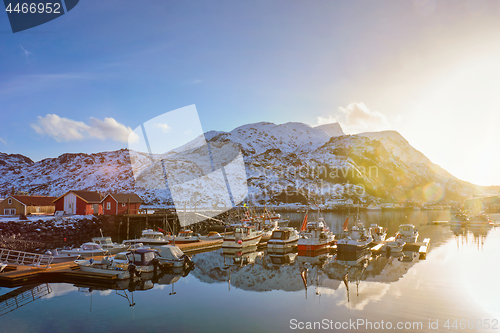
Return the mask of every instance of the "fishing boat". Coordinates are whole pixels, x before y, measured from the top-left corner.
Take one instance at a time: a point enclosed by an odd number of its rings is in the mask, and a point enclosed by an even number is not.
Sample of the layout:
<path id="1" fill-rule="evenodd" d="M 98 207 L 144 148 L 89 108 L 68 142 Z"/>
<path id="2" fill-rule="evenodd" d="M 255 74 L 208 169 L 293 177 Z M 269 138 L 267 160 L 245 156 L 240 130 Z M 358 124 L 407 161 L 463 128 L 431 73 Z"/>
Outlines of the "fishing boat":
<path id="1" fill-rule="evenodd" d="M 186 255 L 183 252 L 179 247 L 171 245 L 164 245 L 157 248 L 159 256 L 158 258 L 161 266 L 166 267 L 170 266 L 176 268 L 187 268 L 193 265 L 191 259 Z"/>
<path id="2" fill-rule="evenodd" d="M 267 242 L 268 251 L 271 251 L 279 249 L 289 248 L 297 244 L 299 239 L 299 234 L 296 229 L 289 227 L 280 227 L 282 228 L 275 229 L 272 233 L 271 237 Z"/>
<path id="3" fill-rule="evenodd" d="M 346 237 L 337 241 L 337 249 L 339 252 L 346 251 L 360 251 L 366 249 L 369 245 L 369 244 L 373 242 L 373 237 L 364 226 L 362 223 L 358 222 L 357 224 L 352 227 L 350 231 Z"/>
<path id="4" fill-rule="evenodd" d="M 154 231 L 153 229 L 147 229 L 142 231 L 140 238 L 129 240 L 123 240 L 122 244 L 129 246 L 136 244 L 141 243 L 146 246 L 160 246 L 169 244 L 169 239 L 165 237 L 163 233 L 158 231 Z"/>
<path id="5" fill-rule="evenodd" d="M 46 255 L 51 256 L 52 256 L 52 260 L 51 263 L 59 263 L 63 262 L 74 261 L 78 259 L 82 259 L 82 256 L 79 254 L 74 254 L 72 255 L 68 254 L 64 254 L 58 253 L 62 250 L 60 249 L 52 249 L 54 250 L 49 250 L 45 252 Z"/>
<path id="6" fill-rule="evenodd" d="M 369 231 L 370 235 L 372 236 L 374 241 L 379 241 L 381 242 L 385 241 L 387 234 L 387 229 L 384 228 L 380 226 L 377 225 L 379 224 L 371 224 Z"/>
<path id="7" fill-rule="evenodd" d="M 116 279 L 121 280 L 130 278 L 130 274 L 128 268 L 128 263 L 116 263 L 112 260 L 107 257 L 103 257 L 102 261 L 96 261 L 92 259 L 84 260 L 75 260 L 74 262 L 78 265 L 81 270 L 85 272 L 96 273 L 102 274 L 110 276 L 116 276 Z"/>
<path id="8" fill-rule="evenodd" d="M 404 246 L 406 243 L 406 242 L 400 239 L 396 239 L 388 242 L 382 247 L 382 250 L 393 253 L 398 253 L 403 251 Z"/>
<path id="9" fill-rule="evenodd" d="M 318 221 L 308 222 L 307 221 L 306 228 L 300 228 L 302 229 L 306 229 L 301 231 L 300 236 L 298 240 L 298 250 L 300 256 L 300 252 L 320 251 L 320 250 L 329 248 L 330 246 L 334 244 L 335 239 L 335 235 L 333 235 L 325 224 L 323 218 L 319 218 Z"/>
<path id="10" fill-rule="evenodd" d="M 112 241 L 111 237 L 105 237 L 101 236 L 103 237 L 96 237 L 92 238 L 93 242 L 98 244 L 104 249 L 108 251 L 112 255 L 125 251 L 129 248 L 129 246 L 125 244 L 120 244 Z"/>
<path id="11" fill-rule="evenodd" d="M 200 241 L 200 239 L 198 235 L 194 235 L 193 231 L 188 229 L 189 230 L 181 230 L 177 236 L 167 235 L 166 234 L 165 238 L 171 241 L 171 244 L 182 244 L 198 242 Z"/>
<path id="12" fill-rule="evenodd" d="M 234 232 L 231 234 L 225 235 L 223 240 L 222 247 L 225 248 L 241 248 L 251 246 L 256 246 L 262 238 L 263 231 L 257 231 L 254 226 L 239 224 L 234 227 Z"/>
<path id="13" fill-rule="evenodd" d="M 397 232 L 395 237 L 397 242 L 399 240 L 408 243 L 413 243 L 417 242 L 419 234 L 418 231 L 413 224 L 403 224 L 399 226 L 399 231 Z"/>
<path id="14" fill-rule="evenodd" d="M 99 244 L 92 242 L 88 242 L 83 244 L 78 248 L 68 249 L 64 249 L 60 251 L 59 251 L 62 256 L 69 256 L 80 255 L 85 257 L 86 256 L 97 256 L 108 255 L 109 253 L 108 251 L 102 248 Z"/>

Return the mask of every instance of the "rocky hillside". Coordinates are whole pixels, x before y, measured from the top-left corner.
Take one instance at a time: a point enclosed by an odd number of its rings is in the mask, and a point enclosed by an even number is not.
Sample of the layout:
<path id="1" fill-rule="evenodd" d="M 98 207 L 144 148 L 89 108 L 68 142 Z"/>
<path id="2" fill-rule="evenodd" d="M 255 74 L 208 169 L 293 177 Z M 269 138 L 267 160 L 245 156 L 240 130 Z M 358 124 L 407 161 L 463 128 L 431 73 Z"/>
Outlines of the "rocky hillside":
<path id="1" fill-rule="evenodd" d="M 457 179 L 433 163 L 413 147 L 398 132 L 390 131 L 345 135 L 338 124 L 330 124 L 314 127 L 300 123 L 275 124 L 263 122 L 239 127 L 230 132 L 206 132 L 205 137 L 210 144 L 212 154 L 228 143 L 240 150 L 246 171 L 246 182 L 251 199 L 263 203 L 276 202 L 283 190 L 297 192 L 321 202 L 327 200 L 357 196 L 368 202 L 383 199 L 405 201 L 411 200 L 423 202 L 443 199 L 454 200 L 469 196 L 477 190 L 476 186 Z M 2 197 L 13 191 L 24 191 L 34 194 L 58 196 L 71 189 L 86 190 L 97 190 L 103 192 L 136 192 L 149 204 L 160 204 L 170 201 L 170 195 L 165 185 L 163 166 L 169 172 L 177 170 L 182 173 L 182 182 L 207 174 L 210 162 L 204 166 L 192 161 L 200 161 L 204 153 L 202 147 L 171 155 L 159 156 L 163 163 L 153 163 L 147 153 L 123 150 L 90 154 L 67 154 L 35 162 L 25 156 L 0 153 L 0 187 Z M 148 180 L 146 189 L 137 185 L 145 185 L 140 180 L 148 173 L 154 178 Z M 227 190 L 222 187 L 213 190 L 214 197 Z M 226 167 L 226 177 L 232 177 L 231 168 Z M 186 202 L 195 200 L 186 193 Z M 221 203 L 228 204 L 224 199 L 221 194 Z"/>

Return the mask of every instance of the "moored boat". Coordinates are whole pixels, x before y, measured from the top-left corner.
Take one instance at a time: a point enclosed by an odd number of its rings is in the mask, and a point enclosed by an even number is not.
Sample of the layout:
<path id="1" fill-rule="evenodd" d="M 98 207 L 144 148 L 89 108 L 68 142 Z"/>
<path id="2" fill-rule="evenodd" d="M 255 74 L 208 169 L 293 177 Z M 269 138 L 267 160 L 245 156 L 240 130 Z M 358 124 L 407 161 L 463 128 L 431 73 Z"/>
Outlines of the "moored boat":
<path id="1" fill-rule="evenodd" d="M 198 235 L 198 238 L 201 240 L 208 241 L 223 240 L 224 236 L 219 234 L 217 231 L 210 231 L 207 235 L 201 236 L 203 235 Z"/>
<path id="2" fill-rule="evenodd" d="M 147 229 L 142 231 L 140 238 L 133 239 L 129 240 L 124 240 L 122 243 L 129 246 L 136 244 L 141 243 L 146 246 L 160 246 L 169 244 L 169 239 L 165 237 L 162 232 L 156 231 L 152 229 Z"/>
<path id="3" fill-rule="evenodd" d="M 399 230 L 396 234 L 395 239 L 396 237 L 396 241 L 403 241 L 407 243 L 413 243 L 417 242 L 419 234 L 417 229 L 416 228 L 413 224 L 403 224 L 399 226 Z"/>
<path id="4" fill-rule="evenodd" d="M 358 222 L 357 224 L 352 227 L 348 235 L 344 238 L 337 241 L 337 249 L 339 252 L 346 251 L 360 251 L 366 249 L 369 245 L 369 244 L 373 242 L 373 237 L 364 226 L 362 223 Z"/>
<path id="5" fill-rule="evenodd" d="M 387 234 L 387 229 L 380 226 L 377 225 L 379 224 L 371 224 L 370 228 L 369 229 L 370 234 L 373 238 L 374 241 L 385 241 Z"/>
<path id="6" fill-rule="evenodd" d="M 164 237 L 172 242 L 170 243 L 172 244 L 182 244 L 198 242 L 200 241 L 200 239 L 198 235 L 194 235 L 193 231 L 188 229 L 189 230 L 181 230 L 177 236 L 168 235 Z"/>
<path id="7" fill-rule="evenodd" d="M 171 245 L 164 245 L 157 248 L 159 255 L 158 259 L 162 267 L 166 267 L 170 266 L 174 268 L 187 268 L 193 264 L 190 258 L 185 254 L 183 252 L 179 247 Z"/>
<path id="8" fill-rule="evenodd" d="M 106 250 L 111 254 L 113 255 L 127 250 L 130 246 L 123 244 L 119 244 L 115 242 L 112 242 L 112 241 L 111 237 L 95 237 L 91 240 L 95 243 L 99 244 L 102 248 Z"/>
<path id="9" fill-rule="evenodd" d="M 262 231 L 257 231 L 254 226 L 239 224 L 234 227 L 234 232 L 231 234 L 225 235 L 222 245 L 223 248 L 241 248 L 251 246 L 256 246 L 262 238 Z"/>
<path id="10" fill-rule="evenodd" d="M 99 244 L 92 242 L 88 242 L 83 244 L 78 248 L 68 249 L 64 249 L 59 251 L 62 257 L 63 256 L 69 256 L 80 255 L 85 257 L 86 256 L 98 256 L 105 255 L 109 254 L 109 252 L 101 247 Z"/>
<path id="11" fill-rule="evenodd" d="M 104 257 L 102 261 L 96 261 L 92 259 L 86 260 L 76 260 L 74 261 L 79 267 L 82 271 L 86 272 L 103 274 L 111 276 L 116 276 L 116 279 L 121 280 L 130 278 L 130 274 L 128 270 L 128 263 L 116 263 L 111 260 L 107 257 Z"/>
<path id="12" fill-rule="evenodd" d="M 301 251 L 302 252 L 318 251 L 329 248 L 333 243 L 334 245 L 335 237 L 329 230 L 326 226 L 322 217 L 317 220 L 319 221 L 307 222 L 306 230 L 301 232 L 298 241 L 298 246 L 299 256 Z"/>
<path id="13" fill-rule="evenodd" d="M 296 229 L 289 227 L 283 227 L 274 230 L 270 238 L 267 242 L 268 251 L 282 249 L 296 245 L 297 245 L 299 238 L 299 234 Z"/>

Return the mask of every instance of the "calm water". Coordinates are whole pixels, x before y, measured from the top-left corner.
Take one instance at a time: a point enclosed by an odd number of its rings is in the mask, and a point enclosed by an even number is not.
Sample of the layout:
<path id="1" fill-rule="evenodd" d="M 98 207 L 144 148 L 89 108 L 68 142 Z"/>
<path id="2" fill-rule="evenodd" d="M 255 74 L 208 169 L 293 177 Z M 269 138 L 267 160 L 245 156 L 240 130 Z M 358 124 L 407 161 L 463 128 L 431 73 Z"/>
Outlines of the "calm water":
<path id="1" fill-rule="evenodd" d="M 220 250 L 195 255 L 196 268 L 186 276 L 171 274 L 162 277 L 158 284 L 142 286 L 145 290 L 128 291 L 102 290 L 69 284 L 44 284 L 26 293 L 39 298 L 30 302 L 12 298 L 0 303 L 0 332 L 190 332 L 194 331 L 221 332 L 274 332 L 291 331 L 291 319 L 296 319 L 297 323 L 327 320 L 340 323 L 361 320 L 372 322 L 372 328 L 362 325 L 333 331 L 356 332 L 373 331 L 382 320 L 396 326 L 399 321 L 407 325 L 422 322 L 422 329 L 400 329 L 409 332 L 423 331 L 500 332 L 500 323 L 493 329 L 484 329 L 484 323 L 487 318 L 490 325 L 500 318 L 500 229 L 450 230 L 449 226 L 427 225 L 434 220 L 449 220 L 448 212 L 439 211 L 388 213 L 370 212 L 360 215 L 366 224 L 377 223 L 388 228 L 390 235 L 395 232 L 399 224 L 409 222 L 417 225 L 422 239 L 431 237 L 431 247 L 426 260 L 420 260 L 407 253 L 405 257 L 362 257 L 351 262 L 340 262 L 332 255 L 325 254 L 315 258 L 301 257 L 293 253 L 272 258 L 265 252 L 253 251 L 239 255 L 225 254 Z M 324 215 L 333 230 L 343 225 L 346 215 L 329 213 Z M 298 225 L 304 214 L 290 214 L 293 223 Z M 299 272 L 307 267 L 307 291 Z M 438 320 L 438 330 L 429 330 L 429 319 L 434 323 Z M 11 293 L 16 289 L 0 288 L 0 295 Z M 342 279 L 347 271 L 349 292 Z M 291 261 L 282 265 L 273 264 L 273 260 Z M 464 324 L 474 328 L 459 329 L 462 318 Z M 449 318 L 450 329 L 443 327 Z M 455 319 L 457 328 L 451 327 Z"/>

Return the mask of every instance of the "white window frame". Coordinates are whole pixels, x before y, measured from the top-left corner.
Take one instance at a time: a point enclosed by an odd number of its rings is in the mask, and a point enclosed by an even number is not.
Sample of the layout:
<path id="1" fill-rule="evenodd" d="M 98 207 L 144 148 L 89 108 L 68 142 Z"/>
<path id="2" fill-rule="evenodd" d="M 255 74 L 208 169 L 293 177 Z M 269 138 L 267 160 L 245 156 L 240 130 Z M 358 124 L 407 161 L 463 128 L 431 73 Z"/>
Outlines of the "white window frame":
<path id="1" fill-rule="evenodd" d="M 11 205 L 12 203 L 12 198 L 8 198 L 8 204 Z"/>
<path id="2" fill-rule="evenodd" d="M 16 209 L 14 208 L 5 208 L 4 211 L 4 215 L 16 215 Z"/>
<path id="3" fill-rule="evenodd" d="M 126 203 L 123 202 L 122 205 L 122 207 L 126 207 Z"/>
<path id="4" fill-rule="evenodd" d="M 111 202 L 106 202 L 106 210 L 111 210 Z"/>

